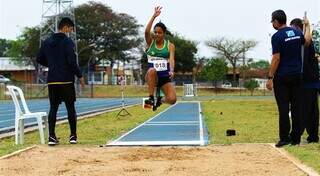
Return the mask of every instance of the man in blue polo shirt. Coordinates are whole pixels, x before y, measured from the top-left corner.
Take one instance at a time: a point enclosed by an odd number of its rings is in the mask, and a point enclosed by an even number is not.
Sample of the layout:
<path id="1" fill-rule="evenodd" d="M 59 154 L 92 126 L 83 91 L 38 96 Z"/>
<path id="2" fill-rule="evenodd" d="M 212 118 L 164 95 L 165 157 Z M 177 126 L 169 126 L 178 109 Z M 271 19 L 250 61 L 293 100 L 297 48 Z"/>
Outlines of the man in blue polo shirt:
<path id="1" fill-rule="evenodd" d="M 305 42 L 305 39 L 301 31 L 287 26 L 286 23 L 286 13 L 282 10 L 277 10 L 272 13 L 272 25 L 277 31 L 272 37 L 271 41 L 272 43 L 272 61 L 268 77 L 267 88 L 270 90 L 274 89 L 275 98 L 277 103 L 279 114 L 279 141 L 276 145 L 277 148 L 288 144 L 295 145 L 300 144 L 301 132 L 301 113 L 300 108 L 301 101 L 302 69 L 302 46 Z M 292 125 L 290 125 L 289 110 L 291 110 L 291 115 Z"/>

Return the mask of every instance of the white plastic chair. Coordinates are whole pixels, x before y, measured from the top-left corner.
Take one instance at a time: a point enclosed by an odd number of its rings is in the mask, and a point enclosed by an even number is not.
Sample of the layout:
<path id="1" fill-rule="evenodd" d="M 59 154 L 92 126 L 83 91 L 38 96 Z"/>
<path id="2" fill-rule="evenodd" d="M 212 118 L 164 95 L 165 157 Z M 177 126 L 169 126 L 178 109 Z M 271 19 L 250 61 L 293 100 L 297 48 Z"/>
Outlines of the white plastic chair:
<path id="1" fill-rule="evenodd" d="M 22 91 L 19 87 L 13 86 L 7 86 L 8 89 L 13 100 L 15 107 L 15 143 L 18 144 L 23 144 L 24 142 L 24 119 L 35 118 L 37 119 L 38 127 L 40 135 L 40 138 L 41 144 L 45 144 L 44 132 L 43 127 L 42 120 L 44 120 L 45 124 L 45 131 L 47 131 L 48 126 L 48 122 L 47 113 L 45 112 L 33 112 L 35 113 L 30 112 L 25 99 Z M 20 98 L 21 102 L 23 108 L 21 108 L 17 95 L 17 92 Z M 24 111 L 21 110 L 23 109 Z"/>

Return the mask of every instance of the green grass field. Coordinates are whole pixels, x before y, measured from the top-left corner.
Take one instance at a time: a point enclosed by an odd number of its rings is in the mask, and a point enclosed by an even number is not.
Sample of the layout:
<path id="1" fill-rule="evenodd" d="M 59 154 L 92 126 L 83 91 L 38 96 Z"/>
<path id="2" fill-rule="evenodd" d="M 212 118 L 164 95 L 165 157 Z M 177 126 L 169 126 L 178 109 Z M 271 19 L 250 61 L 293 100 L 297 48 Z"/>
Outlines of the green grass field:
<path id="1" fill-rule="evenodd" d="M 228 98 L 226 99 L 220 98 L 208 100 L 202 102 L 202 108 L 207 126 L 209 131 L 211 144 L 224 144 L 226 145 L 234 143 L 275 143 L 278 139 L 278 114 L 276 105 L 274 100 L 270 98 L 252 99 L 232 99 Z M 128 109 L 132 116 L 128 117 L 115 118 L 117 111 L 107 113 L 90 118 L 81 120 L 78 123 L 79 145 L 86 146 L 97 146 L 103 144 L 112 139 L 113 139 L 156 114 L 151 111 L 141 110 L 141 106 L 136 106 Z M 284 148 L 291 154 L 306 164 L 312 167 L 320 173 L 320 144 L 304 144 L 299 146 L 289 146 Z M 37 131 L 26 134 L 25 138 L 26 144 L 19 146 L 14 146 L 14 137 L 0 139 L 0 156 L 4 155 L 23 148 L 39 143 L 38 135 Z M 69 129 L 67 124 L 57 125 L 57 136 L 60 137 L 61 145 L 67 145 L 69 133 Z M 235 129 L 237 136 L 227 137 L 225 134 L 227 129 Z M 162 110 L 168 106 L 164 106 L 160 109 Z M 305 140 L 305 135 L 302 140 Z"/>
<path id="2" fill-rule="evenodd" d="M 207 126 L 211 137 L 211 141 L 215 144 L 247 143 L 271 143 L 277 141 L 277 114 L 273 100 L 227 100 L 222 99 L 218 100 L 214 100 L 204 101 L 202 105 Z M 236 136 L 228 137 L 225 135 L 227 129 L 235 129 L 237 134 Z"/>

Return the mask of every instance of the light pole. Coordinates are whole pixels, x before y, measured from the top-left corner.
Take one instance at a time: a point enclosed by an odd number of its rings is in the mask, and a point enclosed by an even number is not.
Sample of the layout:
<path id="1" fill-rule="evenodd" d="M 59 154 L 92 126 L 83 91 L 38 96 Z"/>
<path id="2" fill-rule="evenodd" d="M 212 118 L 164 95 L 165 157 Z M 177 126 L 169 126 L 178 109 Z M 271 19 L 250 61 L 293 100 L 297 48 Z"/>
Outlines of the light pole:
<path id="1" fill-rule="evenodd" d="M 78 53 L 79 56 L 80 54 L 80 53 L 92 47 L 94 47 L 98 46 L 94 43 L 92 43 L 82 48 Z"/>
<path id="2" fill-rule="evenodd" d="M 77 62 L 79 66 L 79 60 L 78 58 L 80 54 L 84 51 L 93 47 L 96 47 L 96 44 L 94 43 L 92 43 L 82 48 L 77 53 Z M 77 96 L 79 96 L 83 93 L 81 93 L 80 83 L 79 85 L 79 80 L 77 80 L 76 83 L 76 90 Z"/>
<path id="3" fill-rule="evenodd" d="M 91 93 L 91 98 L 93 98 L 93 82 L 92 78 L 93 74 L 90 70 L 90 65 L 92 58 L 93 58 L 99 54 L 105 51 L 104 50 L 104 49 L 97 51 L 94 50 L 93 54 L 89 59 L 88 63 L 87 64 L 88 80 L 88 85 L 90 80 L 90 88 L 91 90 L 90 89 Z"/>
<path id="4" fill-rule="evenodd" d="M 91 58 L 92 60 L 93 56 L 91 56 L 87 64 L 87 66 L 88 72 L 87 70 L 88 74 L 88 85 L 90 82 L 91 94 L 91 98 L 93 98 L 93 88 L 92 73 L 90 71 L 90 66 Z"/>

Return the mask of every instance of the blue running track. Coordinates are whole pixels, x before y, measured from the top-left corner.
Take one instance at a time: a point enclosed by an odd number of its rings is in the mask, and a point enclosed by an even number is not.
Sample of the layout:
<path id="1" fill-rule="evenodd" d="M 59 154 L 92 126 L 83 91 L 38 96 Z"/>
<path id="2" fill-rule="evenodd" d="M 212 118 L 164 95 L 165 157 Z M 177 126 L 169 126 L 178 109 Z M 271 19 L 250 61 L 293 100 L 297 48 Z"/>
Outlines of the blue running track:
<path id="1" fill-rule="evenodd" d="M 206 129 L 202 118 L 201 107 L 200 102 L 179 102 L 172 106 L 140 125 L 130 131 L 114 141 L 106 145 L 111 146 L 150 145 L 198 145 L 202 146 L 208 144 L 208 133 Z"/>
<path id="2" fill-rule="evenodd" d="M 76 109 L 78 116 L 91 113 L 114 108 L 121 107 L 122 103 L 122 100 L 118 98 L 96 99 L 82 98 L 78 98 L 76 102 Z M 0 101 L 0 133 L 3 133 L 14 130 L 15 111 L 13 101 Z M 31 112 L 47 112 L 48 114 L 49 108 L 49 103 L 48 99 L 42 99 L 40 100 L 27 100 L 28 106 Z M 57 114 L 59 120 L 67 118 L 67 112 L 64 103 L 59 106 L 59 110 Z M 125 105 L 131 105 L 141 103 L 141 98 L 125 98 Z M 31 126 L 37 122 L 33 119 L 26 119 L 25 122 L 26 126 Z"/>

